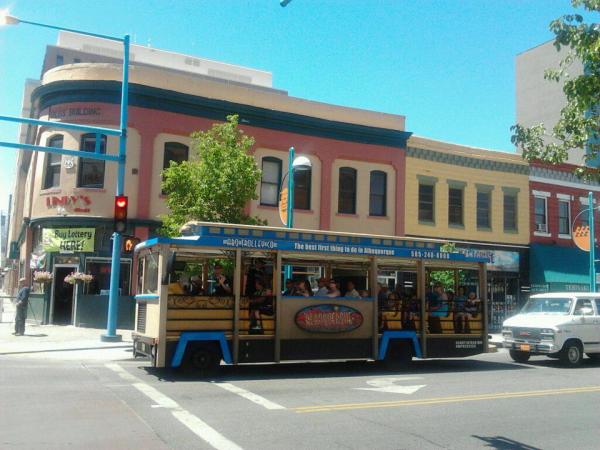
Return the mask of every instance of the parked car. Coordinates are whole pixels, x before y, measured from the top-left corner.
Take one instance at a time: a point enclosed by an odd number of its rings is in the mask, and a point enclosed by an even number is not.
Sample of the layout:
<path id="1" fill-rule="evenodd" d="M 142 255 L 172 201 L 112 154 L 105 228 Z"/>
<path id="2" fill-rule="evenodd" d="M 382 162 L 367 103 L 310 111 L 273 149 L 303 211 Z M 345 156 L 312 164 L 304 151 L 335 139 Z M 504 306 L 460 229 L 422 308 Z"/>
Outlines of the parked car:
<path id="1" fill-rule="evenodd" d="M 559 359 L 568 366 L 577 366 L 581 363 L 584 353 L 593 360 L 600 360 L 600 293 L 580 292 L 582 293 L 564 292 L 533 295 L 518 314 L 504 321 L 502 331 L 504 348 L 508 348 L 512 359 L 517 362 L 527 362 L 531 355 L 545 355 Z"/>

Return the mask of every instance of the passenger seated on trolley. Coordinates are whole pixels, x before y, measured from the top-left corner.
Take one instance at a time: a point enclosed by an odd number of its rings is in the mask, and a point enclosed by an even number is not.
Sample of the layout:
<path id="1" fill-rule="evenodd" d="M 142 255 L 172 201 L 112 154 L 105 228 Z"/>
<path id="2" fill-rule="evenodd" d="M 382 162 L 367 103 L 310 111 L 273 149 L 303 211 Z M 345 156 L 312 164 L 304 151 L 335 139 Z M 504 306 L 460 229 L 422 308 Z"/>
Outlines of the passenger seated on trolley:
<path id="1" fill-rule="evenodd" d="M 325 297 L 329 293 L 328 286 L 328 281 L 326 278 L 322 277 L 318 279 L 318 289 L 316 293 L 315 292 L 315 296 L 320 297 Z"/>
<path id="2" fill-rule="evenodd" d="M 262 331 L 262 324 L 261 315 L 273 316 L 274 310 L 272 291 L 265 286 L 265 282 L 259 278 L 255 278 L 255 290 L 249 300 L 250 324 L 250 332 Z"/>
<path id="3" fill-rule="evenodd" d="M 296 295 L 295 291 L 296 292 L 294 280 L 288 278 L 285 282 L 285 289 L 282 294 L 282 296 L 292 296 Z"/>
<path id="4" fill-rule="evenodd" d="M 402 300 L 401 312 L 402 318 L 402 328 L 409 330 L 416 330 L 416 319 L 418 318 L 420 306 L 420 302 L 415 292 L 412 290 L 408 291 Z"/>
<path id="5" fill-rule="evenodd" d="M 181 274 L 177 281 L 171 282 L 168 286 L 168 293 L 175 295 L 185 295 L 188 291 L 188 279 L 186 275 Z"/>
<path id="6" fill-rule="evenodd" d="M 328 292 L 327 297 L 333 298 L 340 297 L 341 297 L 341 293 L 339 289 L 335 280 L 330 280 L 329 283 L 328 288 Z"/>
<path id="7" fill-rule="evenodd" d="M 348 281 L 346 285 L 346 289 L 345 298 L 349 298 L 360 299 L 361 297 L 355 287 L 354 282 L 350 280 L 351 281 Z"/>
<path id="8" fill-rule="evenodd" d="M 296 284 L 296 291 L 295 295 L 300 296 L 308 297 L 313 295 L 312 286 L 311 288 L 310 282 L 306 279 L 299 281 Z"/>
<path id="9" fill-rule="evenodd" d="M 214 278 L 214 286 L 212 295 L 217 296 L 228 296 L 232 295 L 231 283 L 223 273 L 223 266 L 217 263 L 214 267 L 213 280 Z"/>
<path id="10" fill-rule="evenodd" d="M 190 295 L 203 295 L 203 292 L 202 281 L 200 277 L 196 275 L 195 275 L 190 278 L 190 283 L 188 289 L 189 296 Z"/>

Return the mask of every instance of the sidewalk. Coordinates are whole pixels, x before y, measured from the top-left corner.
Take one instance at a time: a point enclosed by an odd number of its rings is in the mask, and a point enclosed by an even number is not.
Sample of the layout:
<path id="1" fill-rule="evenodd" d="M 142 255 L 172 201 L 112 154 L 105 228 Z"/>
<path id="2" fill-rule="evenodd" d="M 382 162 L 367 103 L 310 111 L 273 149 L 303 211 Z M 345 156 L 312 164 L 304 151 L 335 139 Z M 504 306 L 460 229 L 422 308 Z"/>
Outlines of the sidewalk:
<path id="1" fill-rule="evenodd" d="M 117 334 L 122 336 L 123 342 L 101 342 L 100 337 L 107 330 L 67 326 L 26 324 L 24 336 L 13 336 L 15 307 L 10 301 L 5 300 L 4 309 L 0 317 L 0 356 L 18 356 L 39 357 L 55 359 L 103 360 L 107 361 L 128 359 L 132 357 L 131 349 L 132 347 L 131 330 L 117 330 Z"/>

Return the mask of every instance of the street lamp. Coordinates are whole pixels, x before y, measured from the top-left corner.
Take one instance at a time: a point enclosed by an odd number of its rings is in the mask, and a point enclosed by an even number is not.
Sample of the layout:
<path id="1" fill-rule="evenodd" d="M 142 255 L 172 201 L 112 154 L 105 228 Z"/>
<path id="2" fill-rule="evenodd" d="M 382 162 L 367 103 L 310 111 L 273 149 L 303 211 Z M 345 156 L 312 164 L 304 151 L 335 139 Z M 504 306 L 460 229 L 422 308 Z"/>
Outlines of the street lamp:
<path id="1" fill-rule="evenodd" d="M 94 132 L 97 140 L 100 134 L 119 135 L 119 154 L 117 158 L 112 155 L 103 155 L 98 152 L 90 153 L 86 158 L 107 161 L 116 161 L 118 165 L 116 196 L 122 196 L 124 192 L 127 134 L 129 54 L 130 36 L 126 35 L 121 38 L 35 22 L 25 20 L 9 15 L 7 10 L 0 10 L 0 25 L 10 25 L 27 24 L 57 30 L 70 32 L 114 41 L 121 42 L 124 50 L 120 116 L 120 126 L 118 130 L 48 121 L 0 116 L 0 120 L 67 129 L 73 129 Z M 116 334 L 116 327 L 118 314 L 121 238 L 121 232 L 114 232 L 113 237 L 113 243 L 110 284 L 108 313 L 106 334 L 101 336 L 101 341 L 121 341 L 121 336 Z M 0 146 L 25 150 L 64 154 L 78 156 L 79 152 L 27 144 L 19 144 L 0 142 Z"/>

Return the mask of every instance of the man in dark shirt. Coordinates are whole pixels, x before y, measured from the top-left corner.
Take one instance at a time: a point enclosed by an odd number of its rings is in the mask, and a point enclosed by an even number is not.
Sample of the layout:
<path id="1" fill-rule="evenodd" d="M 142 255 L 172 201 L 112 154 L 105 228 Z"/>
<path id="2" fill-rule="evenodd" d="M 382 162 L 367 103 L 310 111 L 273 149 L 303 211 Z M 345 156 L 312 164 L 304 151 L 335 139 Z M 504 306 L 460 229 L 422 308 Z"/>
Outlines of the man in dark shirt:
<path id="1" fill-rule="evenodd" d="M 232 290 L 231 283 L 223 273 L 223 267 L 217 263 L 214 267 L 214 272 L 213 277 L 215 282 L 214 287 L 213 295 L 218 296 L 228 296 L 232 295 Z"/>
<path id="2" fill-rule="evenodd" d="M 27 314 L 28 302 L 30 292 L 30 288 L 26 286 L 26 278 L 21 278 L 19 281 L 19 290 L 16 299 L 15 332 L 12 334 L 19 336 L 24 335 L 25 329 L 25 323 Z"/>

